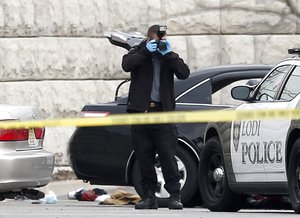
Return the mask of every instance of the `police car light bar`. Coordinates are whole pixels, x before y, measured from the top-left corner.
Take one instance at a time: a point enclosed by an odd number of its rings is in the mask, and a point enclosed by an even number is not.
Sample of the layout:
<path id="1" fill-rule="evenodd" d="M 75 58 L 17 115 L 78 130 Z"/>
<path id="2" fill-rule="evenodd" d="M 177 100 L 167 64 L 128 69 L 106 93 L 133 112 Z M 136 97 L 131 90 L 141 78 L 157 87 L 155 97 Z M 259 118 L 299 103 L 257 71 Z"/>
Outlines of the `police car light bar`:
<path id="1" fill-rule="evenodd" d="M 296 43 L 294 47 L 295 48 L 289 49 L 288 50 L 288 54 L 298 54 L 299 57 L 300 55 L 300 43 Z"/>

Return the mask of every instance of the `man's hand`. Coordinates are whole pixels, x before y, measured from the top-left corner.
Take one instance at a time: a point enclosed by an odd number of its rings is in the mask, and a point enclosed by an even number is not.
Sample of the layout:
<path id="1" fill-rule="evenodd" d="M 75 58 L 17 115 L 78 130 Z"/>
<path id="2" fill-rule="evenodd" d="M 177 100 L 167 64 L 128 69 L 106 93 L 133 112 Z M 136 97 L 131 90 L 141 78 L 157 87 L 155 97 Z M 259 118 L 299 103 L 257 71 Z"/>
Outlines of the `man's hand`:
<path id="1" fill-rule="evenodd" d="M 168 40 L 161 40 L 164 44 L 165 42 L 166 48 L 167 49 L 160 51 L 162 50 L 157 50 L 163 55 L 164 55 L 172 51 L 171 46 Z"/>
<path id="2" fill-rule="evenodd" d="M 157 51 L 157 43 L 155 39 L 152 39 L 154 40 L 150 40 L 146 45 L 146 49 L 147 48 L 149 52 L 153 53 L 153 52 Z"/>

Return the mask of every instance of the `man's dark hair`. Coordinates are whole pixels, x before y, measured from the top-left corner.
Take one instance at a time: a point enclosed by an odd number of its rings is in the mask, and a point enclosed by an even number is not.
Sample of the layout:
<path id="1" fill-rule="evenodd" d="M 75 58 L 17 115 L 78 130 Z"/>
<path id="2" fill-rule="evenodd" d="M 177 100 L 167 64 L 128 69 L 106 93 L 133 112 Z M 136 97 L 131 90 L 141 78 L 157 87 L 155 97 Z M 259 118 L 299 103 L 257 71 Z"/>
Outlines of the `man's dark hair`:
<path id="1" fill-rule="evenodd" d="M 158 33 L 157 32 L 159 28 L 159 25 L 153 25 L 151 26 L 150 26 L 147 32 L 147 37 L 150 38 L 151 38 L 152 34 Z"/>

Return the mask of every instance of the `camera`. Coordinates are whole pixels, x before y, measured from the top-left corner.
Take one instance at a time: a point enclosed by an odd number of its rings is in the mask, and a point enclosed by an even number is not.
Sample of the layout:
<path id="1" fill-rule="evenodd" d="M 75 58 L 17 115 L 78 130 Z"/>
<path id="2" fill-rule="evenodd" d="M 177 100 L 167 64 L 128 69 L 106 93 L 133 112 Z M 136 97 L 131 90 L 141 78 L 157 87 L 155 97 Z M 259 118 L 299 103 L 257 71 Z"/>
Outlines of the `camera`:
<path id="1" fill-rule="evenodd" d="M 160 38 L 159 39 L 157 42 L 157 46 L 159 49 L 159 50 L 163 51 L 167 49 L 166 43 L 160 40 L 166 35 L 167 27 L 168 26 L 159 26 L 157 30 L 157 31 L 156 35 Z"/>

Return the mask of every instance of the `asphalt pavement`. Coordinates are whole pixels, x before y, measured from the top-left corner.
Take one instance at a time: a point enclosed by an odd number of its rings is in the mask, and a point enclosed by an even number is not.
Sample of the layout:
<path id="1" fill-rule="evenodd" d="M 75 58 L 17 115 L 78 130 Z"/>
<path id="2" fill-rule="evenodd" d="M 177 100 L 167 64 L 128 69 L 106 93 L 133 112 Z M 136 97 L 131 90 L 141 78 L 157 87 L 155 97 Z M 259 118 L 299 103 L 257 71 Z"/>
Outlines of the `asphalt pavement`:
<path id="1" fill-rule="evenodd" d="M 160 208 L 157 210 L 135 210 L 133 205 L 116 206 L 114 205 L 101 205 L 97 202 L 91 202 L 72 200 L 68 199 L 67 193 L 81 188 L 90 189 L 97 187 L 106 190 L 109 194 L 116 190 L 121 189 L 128 192 L 135 193 L 134 188 L 130 187 L 102 186 L 91 186 L 91 185 L 78 180 L 71 180 L 69 181 L 51 182 L 48 186 L 39 189 L 47 194 L 50 191 L 54 192 L 57 196 L 58 200 L 55 204 L 49 204 L 41 203 L 37 204 L 37 201 L 24 200 L 20 199 L 16 200 L 12 199 L 6 199 L 0 203 L 0 218 L 14 218 L 18 217 L 45 218 L 58 218 L 62 217 L 83 218 L 87 217 L 92 218 L 97 217 L 112 218 L 116 217 L 129 218 L 141 217 L 145 218 L 150 217 L 157 217 L 170 218 L 176 217 L 199 218 L 214 218 L 218 217 L 225 218 L 251 218 L 255 217 L 272 218 L 292 217 L 299 216 L 291 210 L 243 210 L 233 213 L 215 213 L 201 207 L 189 208 L 185 208 L 181 211 L 176 211 L 165 208 Z"/>
<path id="2" fill-rule="evenodd" d="M 0 218 L 7 218 L 26 217 L 35 218 L 58 218 L 62 217 L 83 218 L 92 218 L 96 217 L 111 218 L 119 217 L 126 218 L 144 217 L 142 218 L 153 217 L 173 218 L 176 217 L 199 218 L 214 218 L 218 217 L 223 218 L 251 218 L 255 217 L 270 218 L 278 218 L 299 217 L 293 211 L 259 210 L 244 210 L 234 213 L 219 213 L 211 212 L 204 208 L 185 208 L 181 211 L 175 211 L 164 208 L 160 208 L 157 210 L 135 210 L 133 206 L 112 206 L 100 205 L 94 202 L 84 202 L 65 200 L 61 200 L 55 204 L 31 204 L 30 202 L 17 200 L 7 200 L 4 202 L 0 203 Z"/>

